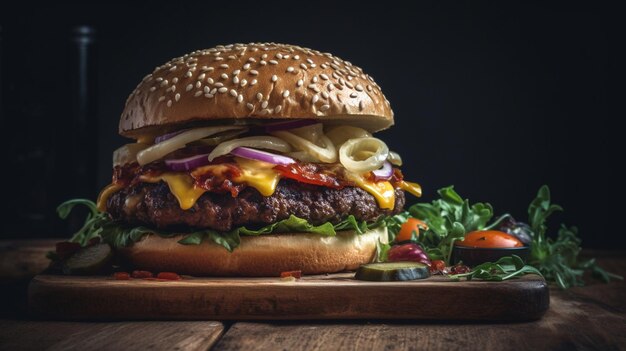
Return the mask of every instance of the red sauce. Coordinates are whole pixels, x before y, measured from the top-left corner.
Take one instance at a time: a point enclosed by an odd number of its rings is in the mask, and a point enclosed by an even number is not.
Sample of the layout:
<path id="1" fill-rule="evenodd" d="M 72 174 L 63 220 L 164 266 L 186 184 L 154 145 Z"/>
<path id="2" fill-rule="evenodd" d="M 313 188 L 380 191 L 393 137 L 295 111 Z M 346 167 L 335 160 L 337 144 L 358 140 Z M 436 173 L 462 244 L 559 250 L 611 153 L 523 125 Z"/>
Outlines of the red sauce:
<path id="1" fill-rule="evenodd" d="M 294 271 L 289 271 L 281 272 L 280 277 L 283 278 L 289 277 L 293 277 L 298 279 L 301 278 L 302 274 L 301 270 L 296 270 Z"/>
<path id="2" fill-rule="evenodd" d="M 293 179 L 303 183 L 324 186 L 336 189 L 340 189 L 346 186 L 351 186 L 355 184 L 342 176 L 342 170 L 336 165 L 330 165 L 311 163 L 294 163 L 289 165 L 276 165 L 273 169 L 277 171 L 285 178 Z"/>
<path id="3" fill-rule="evenodd" d="M 157 274 L 157 279 L 168 280 L 180 280 L 182 279 L 181 276 L 176 273 L 170 272 L 161 272 Z"/>
<path id="4" fill-rule="evenodd" d="M 116 272 L 113 274 L 113 278 L 116 280 L 130 280 L 131 278 L 130 274 L 127 272 Z"/>
<path id="5" fill-rule="evenodd" d="M 131 275 L 133 278 L 140 279 L 151 278 L 153 277 L 153 273 L 148 271 L 134 270 Z"/>

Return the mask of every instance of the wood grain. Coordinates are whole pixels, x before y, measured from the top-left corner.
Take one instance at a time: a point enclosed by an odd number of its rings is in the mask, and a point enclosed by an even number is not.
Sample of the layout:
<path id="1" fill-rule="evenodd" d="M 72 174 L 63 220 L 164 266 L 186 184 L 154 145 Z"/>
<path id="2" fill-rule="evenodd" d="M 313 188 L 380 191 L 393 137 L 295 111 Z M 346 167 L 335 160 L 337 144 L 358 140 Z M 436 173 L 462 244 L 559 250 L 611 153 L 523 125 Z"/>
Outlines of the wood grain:
<path id="1" fill-rule="evenodd" d="M 542 319 L 534 322 L 498 324 L 488 323 L 474 324 L 422 323 L 414 321 L 395 322 L 385 321 L 371 321 L 354 323 L 320 323 L 308 322 L 295 324 L 279 323 L 254 323 L 244 322 L 234 324 L 215 346 L 217 350 L 420 350 L 575 350 L 615 350 L 626 349 L 626 316 L 607 305 L 599 304 L 580 297 L 573 291 L 565 293 L 557 291 L 551 296 L 551 307 Z M 598 287 L 598 292 L 607 288 L 626 292 L 626 286 L 622 283 L 612 283 L 607 286 Z M 470 300 L 465 302 L 486 306 L 491 299 L 486 295 L 481 301 Z"/>
<path id="2" fill-rule="evenodd" d="M 379 318 L 390 319 L 483 320 L 530 320 L 539 318 L 548 309 L 549 297 L 547 285 L 540 277 L 528 275 L 522 278 L 504 282 L 488 282 L 472 281 L 454 282 L 442 277 L 434 277 L 426 280 L 405 282 L 366 282 L 354 280 L 351 273 L 322 276 L 309 276 L 297 281 L 285 281 L 278 278 L 187 278 L 181 281 L 151 281 L 141 280 L 119 281 L 106 277 L 37 276 L 32 281 L 29 290 L 29 308 L 35 315 L 58 319 L 214 319 L 222 320 L 345 319 Z M 486 299 L 490 301 L 488 305 L 466 302 Z"/>
<path id="3" fill-rule="evenodd" d="M 56 350 L 167 350 L 181 349 L 188 350 L 208 350 L 223 333 L 224 327 L 220 322 L 140 322 L 96 323 L 24 321 L 16 321 L 0 320 L 0 349 L 11 350 L 39 350 L 43 349 Z"/>

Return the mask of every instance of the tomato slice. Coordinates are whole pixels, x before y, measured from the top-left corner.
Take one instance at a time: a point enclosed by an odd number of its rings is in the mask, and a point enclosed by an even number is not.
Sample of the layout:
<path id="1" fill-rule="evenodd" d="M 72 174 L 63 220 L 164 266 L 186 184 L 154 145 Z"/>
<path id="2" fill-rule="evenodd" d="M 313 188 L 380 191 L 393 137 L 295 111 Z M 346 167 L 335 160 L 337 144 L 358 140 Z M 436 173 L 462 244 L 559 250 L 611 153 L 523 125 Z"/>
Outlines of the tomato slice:
<path id="1" fill-rule="evenodd" d="M 416 218 L 409 218 L 406 222 L 402 224 L 401 229 L 396 238 L 396 242 L 399 242 L 411 240 L 413 231 L 419 237 L 420 229 L 425 230 L 429 229 L 426 223 Z"/>
<path id="2" fill-rule="evenodd" d="M 522 247 L 523 243 L 516 237 L 510 234 L 504 232 L 493 230 L 479 230 L 481 231 L 476 231 L 466 234 L 464 240 L 455 242 L 455 245 L 465 247 L 488 248 L 503 248 Z"/>
<path id="3" fill-rule="evenodd" d="M 318 167 L 312 164 L 304 164 L 295 163 L 287 165 L 276 165 L 273 169 L 279 172 L 283 177 L 293 179 L 299 182 L 316 185 L 324 186 L 337 189 L 341 188 L 345 186 L 344 182 L 340 182 L 337 177 L 331 175 L 326 173 Z"/>

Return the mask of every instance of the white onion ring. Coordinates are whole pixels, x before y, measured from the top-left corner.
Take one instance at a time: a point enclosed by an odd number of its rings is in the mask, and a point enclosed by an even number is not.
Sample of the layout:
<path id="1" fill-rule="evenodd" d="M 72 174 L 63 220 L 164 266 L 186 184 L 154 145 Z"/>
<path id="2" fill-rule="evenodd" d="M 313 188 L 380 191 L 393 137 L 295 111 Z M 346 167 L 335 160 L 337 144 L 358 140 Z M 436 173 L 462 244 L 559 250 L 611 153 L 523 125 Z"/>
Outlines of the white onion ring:
<path id="1" fill-rule="evenodd" d="M 239 138 L 220 143 L 208 156 L 209 162 L 218 157 L 227 154 L 237 147 L 249 147 L 253 148 L 273 150 L 285 153 L 292 151 L 291 145 L 285 141 L 279 138 L 272 136 L 252 136 L 250 137 Z"/>
<path id="2" fill-rule="evenodd" d="M 368 137 L 372 137 L 371 133 L 370 133 L 364 129 L 352 126 L 337 126 L 330 129 L 325 135 L 334 143 L 334 145 L 338 148 L 349 139 Z"/>
<path id="3" fill-rule="evenodd" d="M 218 127 L 208 127 L 192 129 L 181 133 L 141 151 L 137 155 L 137 160 L 141 166 L 159 159 L 168 154 L 176 150 L 184 147 L 188 144 L 199 139 L 205 138 L 211 135 L 225 131 L 230 130 L 244 128 L 237 126 L 222 126 Z"/>
<path id="4" fill-rule="evenodd" d="M 387 160 L 393 165 L 398 166 L 402 166 L 402 160 L 401 156 L 397 153 L 393 151 L 390 151 Z"/>
<path id="5" fill-rule="evenodd" d="M 286 141 L 299 150 L 304 151 L 318 160 L 328 163 L 333 163 L 337 161 L 337 151 L 332 142 L 324 134 L 320 135 L 319 141 L 323 142 L 324 147 L 319 146 L 312 142 L 304 138 L 290 132 L 284 131 L 276 131 L 271 134 L 274 135 Z"/>
<path id="6" fill-rule="evenodd" d="M 293 151 L 295 152 L 286 153 L 285 155 L 303 162 L 319 162 L 319 160 L 308 153 L 304 151 Z"/>
<path id="7" fill-rule="evenodd" d="M 137 161 L 137 154 L 141 151 L 151 146 L 150 144 L 142 143 L 132 143 L 124 145 L 117 149 L 113 153 L 113 166 L 126 165 L 124 164 L 132 163 Z"/>
<path id="8" fill-rule="evenodd" d="M 381 139 L 370 137 L 364 138 L 348 139 L 341 147 L 339 151 L 339 157 L 341 164 L 348 170 L 360 174 L 379 169 L 387 159 L 389 152 L 387 145 Z M 355 158 L 355 155 L 362 154 L 370 155 L 371 152 L 371 156 L 363 159 Z"/>
<path id="9" fill-rule="evenodd" d="M 228 131 L 212 137 L 200 139 L 194 142 L 193 141 L 193 145 L 200 144 L 198 145 L 215 146 L 225 141 L 230 140 L 239 135 L 248 131 L 248 127 L 240 130 Z"/>

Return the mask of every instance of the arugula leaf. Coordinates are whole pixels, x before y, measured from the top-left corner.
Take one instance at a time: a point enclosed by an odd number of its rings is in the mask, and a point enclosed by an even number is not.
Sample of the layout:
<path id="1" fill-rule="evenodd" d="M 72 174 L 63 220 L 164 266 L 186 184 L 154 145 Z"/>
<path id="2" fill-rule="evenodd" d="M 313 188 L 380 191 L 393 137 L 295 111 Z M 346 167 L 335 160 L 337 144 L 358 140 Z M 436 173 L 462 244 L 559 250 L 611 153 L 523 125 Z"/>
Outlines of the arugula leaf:
<path id="1" fill-rule="evenodd" d="M 418 203 L 410 207 L 408 211 L 411 216 L 423 220 L 430 228 L 421 234 L 417 239 L 431 259 L 443 259 L 449 266 L 451 254 L 455 241 L 464 239 L 466 233 L 484 228 L 493 216 L 493 210 L 491 205 L 487 203 L 476 203 L 471 206 L 468 199 L 464 200 L 454 189 L 452 185 L 438 190 L 440 198 L 429 203 Z M 399 228 L 406 218 L 394 216 L 394 221 L 404 219 L 402 223 L 393 223 L 389 229 L 390 233 L 398 234 Z"/>
<path id="2" fill-rule="evenodd" d="M 448 276 L 450 278 L 456 280 L 463 278 L 468 280 L 477 279 L 488 281 L 502 281 L 507 280 L 527 274 L 533 274 L 542 275 L 539 270 L 529 265 L 525 265 L 521 258 L 516 255 L 502 257 L 494 263 L 492 262 L 487 262 L 474 267 L 470 272 Z"/>
<path id="3" fill-rule="evenodd" d="M 354 230 L 360 235 L 371 229 L 386 224 L 386 219 L 382 218 L 374 223 L 360 222 L 352 215 L 334 225 L 329 222 L 316 226 L 303 219 L 292 215 L 288 218 L 257 229 L 242 227 L 236 228 L 228 232 L 219 232 L 208 229 L 187 233 L 178 243 L 185 245 L 197 245 L 208 239 L 232 252 L 240 243 L 241 235 L 253 236 L 273 233 L 296 232 L 314 233 L 325 236 L 335 236 L 337 231 L 346 230 Z M 57 210 L 61 218 L 66 218 L 76 205 L 83 205 L 89 208 L 89 212 L 82 228 L 71 237 L 70 241 L 80 243 L 83 247 L 93 238 L 98 237 L 115 247 L 124 247 L 129 246 L 138 241 L 145 235 L 152 233 L 167 238 L 179 235 L 179 232 L 171 232 L 153 229 L 142 226 L 132 227 L 118 221 L 113 221 L 105 212 L 100 212 L 92 201 L 84 199 L 74 199 L 60 205 Z"/>

